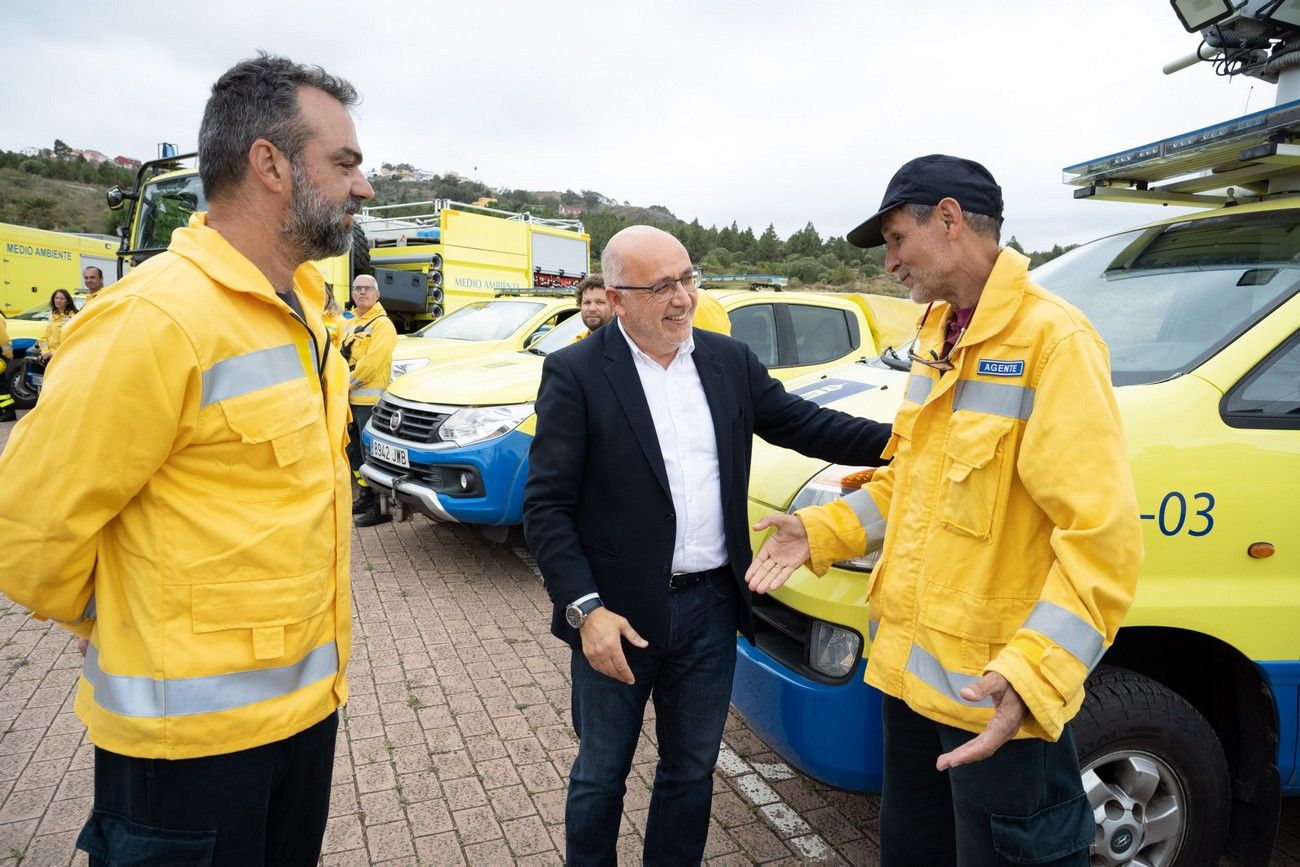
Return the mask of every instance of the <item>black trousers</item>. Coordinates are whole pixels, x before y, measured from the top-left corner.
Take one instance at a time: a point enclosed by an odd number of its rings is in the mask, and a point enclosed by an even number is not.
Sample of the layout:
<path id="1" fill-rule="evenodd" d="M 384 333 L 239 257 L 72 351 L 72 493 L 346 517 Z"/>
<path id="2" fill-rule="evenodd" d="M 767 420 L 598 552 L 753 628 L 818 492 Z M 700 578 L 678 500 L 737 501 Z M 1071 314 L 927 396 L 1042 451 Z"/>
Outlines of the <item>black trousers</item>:
<path id="1" fill-rule="evenodd" d="M 1069 725 L 1056 743 L 1033 738 L 1009 741 L 987 759 L 939 773 L 935 766 L 938 756 L 975 737 L 973 733 L 934 722 L 914 712 L 902 701 L 885 695 L 882 708 L 884 736 L 884 780 L 880 815 L 881 867 L 902 865 L 980 867 L 1015 864 L 1087 867 L 1095 829 L 1092 809 L 1084 792 L 1072 733 Z"/>
<path id="2" fill-rule="evenodd" d="M 355 474 L 360 468 L 364 460 L 364 454 L 361 437 L 361 432 L 369 421 L 375 407 L 367 405 L 350 405 L 353 419 L 349 426 L 349 442 L 347 446 L 347 455 L 351 469 Z"/>
<path id="3" fill-rule="evenodd" d="M 133 758 L 95 748 L 93 812 L 77 841 L 77 847 L 89 853 L 91 866 L 142 864 L 195 865 L 238 865 L 244 867 L 317 864 L 328 814 L 338 721 L 337 712 L 293 737 L 259 747 L 222 755 L 179 760 Z"/>

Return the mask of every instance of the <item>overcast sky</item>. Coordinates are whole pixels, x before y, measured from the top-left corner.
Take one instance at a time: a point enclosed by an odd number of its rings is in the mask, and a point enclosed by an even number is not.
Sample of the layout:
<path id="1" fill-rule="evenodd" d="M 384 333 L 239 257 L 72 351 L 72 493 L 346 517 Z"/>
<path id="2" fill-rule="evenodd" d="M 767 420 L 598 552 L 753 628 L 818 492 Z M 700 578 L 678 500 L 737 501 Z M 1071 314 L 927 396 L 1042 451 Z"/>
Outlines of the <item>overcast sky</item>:
<path id="1" fill-rule="evenodd" d="M 1007 230 L 1031 250 L 1077 241 L 1162 216 L 1155 206 L 1075 202 L 1059 171 L 1065 166 L 1273 105 L 1272 85 L 1216 77 L 1209 63 L 1166 77 L 1161 65 L 1195 50 L 1199 38 L 1183 31 L 1167 0 L 928 0 L 581 2 L 338 2 L 334 0 L 186 3 L 3 0 L 4 48 L 0 55 L 0 148 L 49 147 L 57 136 L 74 146 L 148 159 L 162 140 L 191 150 L 209 85 L 228 66 L 262 48 L 321 66 L 352 81 L 364 98 L 355 116 L 367 163 L 404 162 L 438 172 L 455 171 L 497 186 L 531 189 L 590 189 L 639 205 L 662 204 L 681 218 L 762 228 L 772 222 L 784 238 L 811 220 L 823 235 L 844 233 L 875 210 L 893 170 L 912 156 L 947 151 L 987 164 L 1005 189 Z"/>

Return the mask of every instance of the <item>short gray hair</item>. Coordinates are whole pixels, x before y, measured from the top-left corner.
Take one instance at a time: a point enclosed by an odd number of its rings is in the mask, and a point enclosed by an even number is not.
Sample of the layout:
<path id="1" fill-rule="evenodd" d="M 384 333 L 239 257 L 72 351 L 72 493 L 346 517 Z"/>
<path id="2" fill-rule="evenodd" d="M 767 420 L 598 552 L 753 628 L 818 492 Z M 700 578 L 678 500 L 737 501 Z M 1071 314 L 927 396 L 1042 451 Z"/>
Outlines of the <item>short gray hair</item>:
<path id="1" fill-rule="evenodd" d="M 241 61 L 223 74 L 213 86 L 199 129 L 199 171 L 207 198 L 211 200 L 231 195 L 242 182 L 246 172 L 248 151 L 254 141 L 264 138 L 282 151 L 291 162 L 295 163 L 312 131 L 301 115 L 298 93 L 300 86 L 321 90 L 347 107 L 357 104 L 358 96 L 354 87 L 344 79 L 331 75 L 318 66 L 304 66 L 286 58 L 261 52 L 257 57 Z"/>
<path id="2" fill-rule="evenodd" d="M 963 210 L 962 214 L 965 222 L 975 234 L 990 238 L 996 243 L 1000 242 L 1000 232 L 1004 218 L 971 212 Z M 928 224 L 937 206 L 908 203 L 901 206 L 902 210 L 910 216 L 919 225 Z"/>

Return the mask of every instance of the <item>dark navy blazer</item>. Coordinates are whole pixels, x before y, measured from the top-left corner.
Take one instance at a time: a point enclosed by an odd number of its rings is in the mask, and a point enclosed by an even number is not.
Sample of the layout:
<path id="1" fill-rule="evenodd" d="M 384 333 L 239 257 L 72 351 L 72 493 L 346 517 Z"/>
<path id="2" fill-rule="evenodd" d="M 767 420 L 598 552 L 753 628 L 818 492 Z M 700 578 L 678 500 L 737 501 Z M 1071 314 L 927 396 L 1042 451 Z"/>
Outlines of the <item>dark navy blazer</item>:
<path id="1" fill-rule="evenodd" d="M 589 593 L 598 592 L 605 606 L 628 620 L 651 645 L 667 643 L 669 584 L 677 521 L 656 431 L 630 348 L 617 323 L 611 323 L 591 336 L 546 357 L 537 403 L 537 430 L 530 448 L 530 472 L 525 491 L 523 528 L 554 605 L 552 632 L 577 648 L 578 634 L 564 619 L 564 606 Z M 693 355 L 715 428 L 728 562 L 743 598 L 739 629 L 753 641 L 752 605 L 742 578 L 751 561 L 746 503 L 753 433 L 774 444 L 837 463 L 878 466 L 891 426 L 825 408 L 786 392 L 743 342 L 697 328 Z"/>

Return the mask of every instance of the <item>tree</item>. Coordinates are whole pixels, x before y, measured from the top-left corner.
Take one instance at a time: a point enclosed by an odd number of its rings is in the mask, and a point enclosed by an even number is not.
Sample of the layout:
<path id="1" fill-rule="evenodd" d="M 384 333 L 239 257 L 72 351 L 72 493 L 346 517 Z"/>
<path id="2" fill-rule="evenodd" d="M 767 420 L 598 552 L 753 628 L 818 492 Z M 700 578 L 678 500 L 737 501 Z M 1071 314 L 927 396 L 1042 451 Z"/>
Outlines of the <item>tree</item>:
<path id="1" fill-rule="evenodd" d="M 785 267 L 786 273 L 793 279 L 806 283 L 817 282 L 824 279 L 827 270 L 821 262 L 814 258 L 805 256 L 788 261 Z"/>
<path id="2" fill-rule="evenodd" d="M 786 242 L 786 251 L 788 255 L 815 257 L 822 253 L 822 240 L 811 222 L 808 222 L 804 228 L 792 234 Z"/>
<path id="3" fill-rule="evenodd" d="M 781 258 L 784 246 L 777 235 L 773 224 L 769 224 L 757 241 L 755 248 L 755 258 L 762 261 L 768 261 Z"/>
<path id="4" fill-rule="evenodd" d="M 71 156 L 71 147 L 60 139 L 55 139 L 53 149 L 53 154 L 56 159 L 63 160 L 68 160 Z"/>
<path id="5" fill-rule="evenodd" d="M 1007 247 L 1016 251 L 1023 255 L 1027 255 L 1023 247 L 1013 235 L 1008 241 L 1006 245 Z"/>

